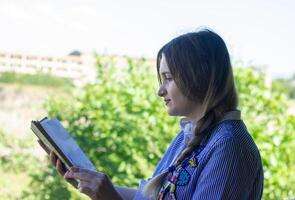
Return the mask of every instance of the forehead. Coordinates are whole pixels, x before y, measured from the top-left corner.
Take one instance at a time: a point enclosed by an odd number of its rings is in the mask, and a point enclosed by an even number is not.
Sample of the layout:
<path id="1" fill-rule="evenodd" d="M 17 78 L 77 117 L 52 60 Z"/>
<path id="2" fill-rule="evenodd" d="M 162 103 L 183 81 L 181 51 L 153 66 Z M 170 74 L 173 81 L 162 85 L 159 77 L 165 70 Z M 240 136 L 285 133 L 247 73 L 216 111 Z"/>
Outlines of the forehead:
<path id="1" fill-rule="evenodd" d="M 170 74 L 170 72 L 166 59 L 164 55 L 163 55 L 160 62 L 160 69 L 159 70 L 160 74 L 167 72 L 169 72 Z"/>

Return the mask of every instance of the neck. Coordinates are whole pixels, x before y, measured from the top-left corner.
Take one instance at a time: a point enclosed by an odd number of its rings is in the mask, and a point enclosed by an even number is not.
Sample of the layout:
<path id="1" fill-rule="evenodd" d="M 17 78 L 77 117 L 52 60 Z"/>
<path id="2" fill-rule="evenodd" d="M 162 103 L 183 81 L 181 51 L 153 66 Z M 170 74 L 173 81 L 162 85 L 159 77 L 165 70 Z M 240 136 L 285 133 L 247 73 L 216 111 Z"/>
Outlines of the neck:
<path id="1" fill-rule="evenodd" d="M 187 116 L 186 117 L 187 120 L 192 123 L 196 125 L 199 120 L 204 116 L 201 108 L 197 107 L 194 111 L 195 112 L 191 112 L 191 114 Z"/>

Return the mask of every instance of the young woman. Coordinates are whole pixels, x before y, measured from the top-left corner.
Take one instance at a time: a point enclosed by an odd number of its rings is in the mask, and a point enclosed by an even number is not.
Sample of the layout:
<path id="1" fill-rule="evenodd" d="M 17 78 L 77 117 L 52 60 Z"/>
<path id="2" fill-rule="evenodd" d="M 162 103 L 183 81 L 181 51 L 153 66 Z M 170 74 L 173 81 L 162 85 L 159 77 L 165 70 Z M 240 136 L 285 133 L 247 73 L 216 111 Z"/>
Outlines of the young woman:
<path id="1" fill-rule="evenodd" d="M 250 200 L 261 199 L 263 188 L 263 172 L 261 160 L 258 149 L 240 117 L 240 113 L 237 109 L 238 99 L 235 87 L 229 53 L 223 40 L 215 33 L 205 28 L 196 32 L 184 34 L 174 39 L 161 48 L 157 57 L 157 67 L 159 79 L 161 83 L 158 94 L 165 102 L 169 115 L 185 117 L 180 121 L 180 131 L 175 138 L 156 167 L 153 175 L 148 181 L 141 181 L 139 189 L 132 189 L 114 186 L 105 174 L 75 167 L 65 173 L 59 159 L 51 152 L 51 160 L 61 175 L 67 179 L 74 178 L 80 181 L 78 188 L 92 199 L 160 199 L 177 200 L 204 199 L 252 199 Z"/>

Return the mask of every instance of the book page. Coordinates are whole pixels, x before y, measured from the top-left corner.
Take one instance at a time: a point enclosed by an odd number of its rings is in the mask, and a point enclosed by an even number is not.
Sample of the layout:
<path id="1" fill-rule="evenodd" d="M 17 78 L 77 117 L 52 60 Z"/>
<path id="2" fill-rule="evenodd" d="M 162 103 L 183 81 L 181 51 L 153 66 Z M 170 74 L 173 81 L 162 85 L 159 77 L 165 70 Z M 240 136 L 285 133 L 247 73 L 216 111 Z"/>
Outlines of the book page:
<path id="1" fill-rule="evenodd" d="M 51 119 L 53 120 L 46 119 L 40 122 L 40 123 L 43 128 L 48 134 L 60 149 L 65 155 L 73 164 L 75 166 L 92 170 L 96 170 L 94 166 L 88 158 L 80 148 L 76 142 L 71 136 L 57 119 Z"/>

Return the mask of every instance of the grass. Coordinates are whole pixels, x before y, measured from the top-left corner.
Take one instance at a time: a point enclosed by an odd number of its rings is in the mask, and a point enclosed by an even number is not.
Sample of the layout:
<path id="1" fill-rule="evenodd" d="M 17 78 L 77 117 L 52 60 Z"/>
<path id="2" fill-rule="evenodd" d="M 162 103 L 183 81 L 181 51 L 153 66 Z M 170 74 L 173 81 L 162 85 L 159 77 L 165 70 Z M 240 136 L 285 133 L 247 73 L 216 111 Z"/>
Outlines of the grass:
<path id="1" fill-rule="evenodd" d="M 31 184 L 34 179 L 33 174 L 41 170 L 44 165 L 45 161 L 49 157 L 42 157 L 46 154 L 40 154 L 37 152 L 38 150 L 37 146 L 39 146 L 36 142 L 36 138 L 32 135 L 28 135 L 24 138 L 20 138 L 16 135 L 12 134 L 9 134 L 0 128 L 0 188 L 0 199 L 7 200 L 15 200 L 24 199 L 24 194 L 24 192 L 31 191 L 33 186 Z M 32 197 L 26 197 L 25 199 L 36 199 Z M 9 153 L 5 153 L 5 149 L 9 149 Z"/>
<path id="2" fill-rule="evenodd" d="M 33 74 L 20 74 L 12 72 L 2 72 L 4 73 L 0 73 L 0 83 L 9 83 L 25 85 L 36 85 L 54 87 L 73 87 L 73 82 L 69 79 L 54 76 L 46 74 L 41 73 Z"/>

